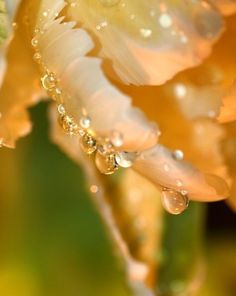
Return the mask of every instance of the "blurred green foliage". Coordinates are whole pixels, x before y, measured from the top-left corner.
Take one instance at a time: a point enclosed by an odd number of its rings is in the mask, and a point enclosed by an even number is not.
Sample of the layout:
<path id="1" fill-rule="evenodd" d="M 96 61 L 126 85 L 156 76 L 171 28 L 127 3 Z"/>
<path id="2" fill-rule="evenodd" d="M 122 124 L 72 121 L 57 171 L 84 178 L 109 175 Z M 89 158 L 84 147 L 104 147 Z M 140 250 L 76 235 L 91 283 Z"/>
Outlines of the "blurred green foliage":
<path id="1" fill-rule="evenodd" d="M 50 142 L 46 108 L 47 104 L 43 103 L 31 111 L 34 124 L 33 132 L 30 136 L 19 141 L 16 150 L 1 148 L 0 154 L 0 295 L 9 296 L 120 296 L 132 295 L 126 284 L 121 264 L 119 265 L 101 220 L 89 198 L 86 187 L 86 182 L 80 168 L 69 159 L 54 145 Z M 205 211 L 202 205 L 192 203 L 187 211 L 180 216 L 165 215 L 162 252 L 157 251 L 157 257 L 161 257 L 161 264 L 156 291 L 161 291 L 162 295 L 176 295 L 184 289 L 195 275 L 197 268 L 203 257 L 202 247 Z M 236 240 L 226 238 L 219 233 L 219 237 L 207 241 L 207 261 L 209 265 L 207 279 L 198 296 L 236 296 L 235 280 L 236 272 Z"/>
<path id="2" fill-rule="evenodd" d="M 112 247 L 107 237 L 102 224 L 90 200 L 85 187 L 85 181 L 80 168 L 69 159 L 54 146 L 48 138 L 48 129 L 45 104 L 40 104 L 32 113 L 34 128 L 31 136 L 20 141 L 16 150 L 8 150 L 4 148 L 0 151 L 1 166 L 0 170 L 1 182 L 1 220 L 0 228 L 2 233 L 1 238 L 0 295 L 11 296 L 50 296 L 54 295 L 61 296 L 79 296 L 103 295 L 125 296 L 130 294 L 112 251 Z M 22 287 L 17 287 L 20 282 Z"/>

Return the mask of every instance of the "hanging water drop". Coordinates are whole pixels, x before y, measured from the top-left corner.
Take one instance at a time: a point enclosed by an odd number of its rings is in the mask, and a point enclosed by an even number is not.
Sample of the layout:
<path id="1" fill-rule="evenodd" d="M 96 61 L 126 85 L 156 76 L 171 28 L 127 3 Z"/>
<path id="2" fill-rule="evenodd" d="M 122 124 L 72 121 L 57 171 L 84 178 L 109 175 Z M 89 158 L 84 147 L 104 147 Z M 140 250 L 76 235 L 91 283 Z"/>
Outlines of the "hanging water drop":
<path id="1" fill-rule="evenodd" d="M 164 188 L 162 191 L 162 202 L 163 206 L 168 213 L 175 215 L 181 214 L 188 206 L 189 200 L 187 196 L 187 195 L 181 193 L 171 189 Z"/>

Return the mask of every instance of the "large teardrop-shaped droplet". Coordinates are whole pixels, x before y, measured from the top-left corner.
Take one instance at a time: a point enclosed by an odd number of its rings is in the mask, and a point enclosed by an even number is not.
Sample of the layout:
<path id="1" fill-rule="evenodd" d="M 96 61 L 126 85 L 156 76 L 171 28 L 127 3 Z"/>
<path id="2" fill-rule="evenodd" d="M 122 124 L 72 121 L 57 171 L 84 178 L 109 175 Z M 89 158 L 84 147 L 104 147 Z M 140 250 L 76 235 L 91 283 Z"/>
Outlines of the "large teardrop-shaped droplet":
<path id="1" fill-rule="evenodd" d="M 165 210 L 171 214 L 177 215 L 182 213 L 188 206 L 189 200 L 186 194 L 181 194 L 181 193 L 171 189 L 166 189 L 166 188 L 162 190 L 162 203 Z"/>

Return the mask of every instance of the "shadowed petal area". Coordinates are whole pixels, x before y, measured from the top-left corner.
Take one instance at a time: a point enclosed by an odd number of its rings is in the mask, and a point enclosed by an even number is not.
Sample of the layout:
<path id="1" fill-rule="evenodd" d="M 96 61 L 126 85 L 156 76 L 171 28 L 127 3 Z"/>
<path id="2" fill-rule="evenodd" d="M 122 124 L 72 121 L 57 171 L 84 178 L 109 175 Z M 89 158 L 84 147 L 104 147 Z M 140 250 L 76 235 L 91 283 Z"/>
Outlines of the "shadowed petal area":
<path id="1" fill-rule="evenodd" d="M 39 95 L 43 95 L 40 89 L 38 81 L 39 78 L 37 70 L 32 60 L 32 53 L 27 35 L 27 29 L 22 20 L 22 10 L 16 20 L 18 26 L 15 32 L 14 38 L 8 48 L 6 57 L 8 62 L 6 72 L 0 92 L 0 139 L 1 145 L 8 147 L 13 148 L 17 139 L 29 133 L 31 129 L 31 124 L 26 109 L 30 106 L 36 103 L 39 99 Z"/>

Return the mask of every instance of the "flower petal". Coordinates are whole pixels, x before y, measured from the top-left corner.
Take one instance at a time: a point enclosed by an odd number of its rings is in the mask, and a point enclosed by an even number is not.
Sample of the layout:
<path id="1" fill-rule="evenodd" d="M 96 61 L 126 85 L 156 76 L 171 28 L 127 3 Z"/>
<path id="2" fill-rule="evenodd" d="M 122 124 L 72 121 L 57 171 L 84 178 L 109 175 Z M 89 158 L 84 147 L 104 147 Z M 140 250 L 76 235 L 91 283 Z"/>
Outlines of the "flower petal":
<path id="1" fill-rule="evenodd" d="M 227 197 L 229 193 L 228 187 L 224 180 L 216 176 L 212 175 L 203 174 L 195 168 L 186 162 L 177 160 L 175 160 L 171 151 L 160 145 L 141 153 L 135 162 L 133 168 L 138 172 L 149 179 L 156 185 L 166 188 L 170 188 L 179 191 L 186 191 L 190 199 L 201 201 L 213 201 L 223 199 Z"/>
<path id="2" fill-rule="evenodd" d="M 44 66 L 55 74 L 58 80 L 63 93 L 63 103 L 68 113 L 77 121 L 84 116 L 84 112 L 91 118 L 91 129 L 99 136 L 110 138 L 113 132 L 121 133 L 123 140 L 123 144 L 121 148 L 130 151 L 139 151 L 150 147 L 156 144 L 158 135 L 156 127 L 146 119 L 142 112 L 131 105 L 131 99 L 123 94 L 107 80 L 102 69 L 102 60 L 88 56 L 83 56 L 89 53 L 93 47 L 92 39 L 89 36 L 83 29 L 73 29 L 73 23 L 61 23 L 61 18 L 54 21 L 46 18 L 43 23 L 40 17 L 46 8 L 42 8 L 40 14 L 37 26 L 44 33 L 37 35 L 38 46 Z M 51 2 L 47 8 L 51 11 L 54 16 L 60 12 Z M 55 32 L 57 33 L 55 38 Z"/>
<path id="3" fill-rule="evenodd" d="M 27 34 L 27 28 L 23 21 L 23 8 L 22 8 L 16 20 L 18 26 L 12 41 L 7 52 L 7 60 L 8 62 L 6 74 L 0 91 L 1 100 L 0 101 L 0 138 L 1 144 L 7 147 L 13 148 L 17 139 L 29 133 L 31 126 L 26 108 L 36 103 L 39 99 L 39 95 L 43 95 L 38 82 L 38 73 L 32 59 L 32 54 Z"/>
<path id="4" fill-rule="evenodd" d="M 84 1 L 70 1 L 72 2 L 68 9 L 72 19 L 76 21 L 94 34 L 98 38 L 101 49 L 100 54 L 110 60 L 116 72 L 123 82 L 130 84 L 130 83 L 138 85 L 149 84 L 153 85 L 162 84 L 171 78 L 180 71 L 199 64 L 210 53 L 212 44 L 219 36 L 222 31 L 223 25 L 223 21 L 220 15 L 211 5 L 204 2 L 196 2 L 187 4 L 182 1 L 165 1 L 165 3 L 158 1 L 117 1 L 118 5 L 108 6 L 101 4 L 102 1 Z"/>

